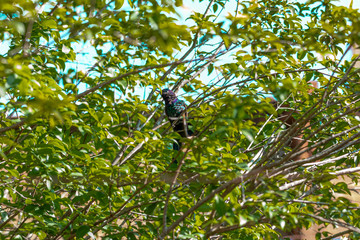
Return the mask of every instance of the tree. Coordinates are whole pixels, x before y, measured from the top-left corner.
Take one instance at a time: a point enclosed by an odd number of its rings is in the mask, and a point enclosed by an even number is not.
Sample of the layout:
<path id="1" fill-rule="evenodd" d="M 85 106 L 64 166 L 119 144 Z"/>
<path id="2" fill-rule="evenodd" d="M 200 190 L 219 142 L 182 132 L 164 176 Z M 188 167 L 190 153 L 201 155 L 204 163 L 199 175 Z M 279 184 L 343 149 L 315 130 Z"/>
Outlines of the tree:
<path id="1" fill-rule="evenodd" d="M 4 238 L 62 239 L 86 239 L 102 236 L 108 239 L 210 239 L 271 239 L 297 228 L 307 228 L 313 224 L 342 226 L 345 230 L 339 236 L 347 234 L 355 240 L 360 237 L 359 205 L 337 194 L 351 194 L 348 185 L 338 176 L 345 176 L 354 183 L 358 182 L 359 120 L 359 69 L 354 67 L 359 57 L 349 58 L 350 50 L 360 43 L 360 12 L 354 9 L 335 5 L 329 0 L 310 0 L 306 3 L 278 0 L 224 1 L 220 0 L 204 1 L 186 4 L 203 4 L 202 12 L 191 12 L 186 20 L 182 18 L 183 1 L 142 1 L 102 0 L 69 1 L 1 0 L 0 5 L 0 30 L 2 54 L 0 59 L 1 99 L 1 216 L 0 231 Z M 182 151 L 172 150 L 172 143 L 180 136 L 173 132 L 164 114 L 164 105 L 158 91 L 166 87 L 173 89 L 188 103 L 189 122 L 194 128 L 195 136 L 182 139 Z M 78 61 L 83 53 L 94 64 L 84 69 Z M 318 232 L 317 239 L 329 239 L 330 233 Z M 278 102 L 272 105 L 268 97 L 274 97 Z M 320 88 L 314 88 L 309 82 L 317 82 Z"/>

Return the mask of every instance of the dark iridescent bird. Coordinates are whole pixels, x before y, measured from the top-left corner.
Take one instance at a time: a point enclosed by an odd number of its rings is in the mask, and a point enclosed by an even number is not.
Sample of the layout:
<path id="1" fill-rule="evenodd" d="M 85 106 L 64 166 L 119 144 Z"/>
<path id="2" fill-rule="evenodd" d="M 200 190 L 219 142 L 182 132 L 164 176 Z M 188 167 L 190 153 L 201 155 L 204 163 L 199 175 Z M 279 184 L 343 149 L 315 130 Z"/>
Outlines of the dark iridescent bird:
<path id="1" fill-rule="evenodd" d="M 191 131 L 188 127 L 187 120 L 187 107 L 184 101 L 178 99 L 175 93 L 169 89 L 168 90 L 167 88 L 162 90 L 162 94 L 161 94 L 164 100 L 165 104 L 165 112 L 175 132 L 179 133 L 182 137 L 188 137 L 193 135 L 193 131 Z M 173 149 L 178 150 L 180 149 L 181 145 L 181 143 L 177 140 L 178 144 L 173 143 Z"/>

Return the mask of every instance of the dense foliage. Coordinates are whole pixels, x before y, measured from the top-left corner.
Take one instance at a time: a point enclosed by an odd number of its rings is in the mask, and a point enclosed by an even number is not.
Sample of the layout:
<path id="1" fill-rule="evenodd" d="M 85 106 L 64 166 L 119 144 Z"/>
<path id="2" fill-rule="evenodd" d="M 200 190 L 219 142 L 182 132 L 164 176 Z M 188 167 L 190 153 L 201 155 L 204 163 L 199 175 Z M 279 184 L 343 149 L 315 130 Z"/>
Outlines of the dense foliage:
<path id="1" fill-rule="evenodd" d="M 259 0 L 237 1 L 216 0 L 196 2 L 141 0 L 125 2 L 121 0 L 43 0 L 0 0 L 0 92 L 1 96 L 0 109 L 0 168 L 1 234 L 3 238 L 30 239 L 88 239 L 102 236 L 108 239 L 206 239 L 213 238 L 232 239 L 274 239 L 297 228 L 307 228 L 314 224 L 340 226 L 355 239 L 360 238 L 360 207 L 338 193 L 350 195 L 349 187 L 339 175 L 357 184 L 358 177 L 359 126 L 359 69 L 355 68 L 356 56 L 351 59 L 351 50 L 360 44 L 360 14 L 358 10 L 334 5 L 330 0 L 293 1 L 287 0 Z M 182 151 L 172 150 L 172 143 L 180 136 L 173 132 L 164 114 L 164 107 L 159 90 L 171 87 L 188 105 L 188 120 L 196 134 L 191 138 L 183 140 Z M 286 110 L 294 120 L 290 125 L 278 118 L 282 113 L 281 106 L 286 106 Z M 329 237 L 328 232 L 317 233 L 317 238 Z M 275 105 L 268 103 L 271 95 L 279 102 Z M 317 82 L 320 88 L 314 88 L 310 82 Z M 253 121 L 260 116 L 266 121 Z M 295 137 L 300 144 L 293 145 Z"/>

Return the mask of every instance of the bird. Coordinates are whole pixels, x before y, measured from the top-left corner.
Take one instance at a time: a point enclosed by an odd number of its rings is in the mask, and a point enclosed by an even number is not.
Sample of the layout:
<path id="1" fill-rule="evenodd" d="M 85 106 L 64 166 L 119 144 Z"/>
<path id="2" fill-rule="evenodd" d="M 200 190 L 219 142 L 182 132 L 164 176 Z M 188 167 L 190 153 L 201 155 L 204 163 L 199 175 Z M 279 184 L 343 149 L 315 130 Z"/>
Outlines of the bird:
<path id="1" fill-rule="evenodd" d="M 174 131 L 178 133 L 181 137 L 186 138 L 193 135 L 193 130 L 189 129 L 189 125 L 187 122 L 187 116 L 188 118 L 187 110 L 187 106 L 183 100 L 179 100 L 174 92 L 167 88 L 165 88 L 164 90 L 163 88 L 161 95 L 165 103 L 165 113 L 167 116 L 172 126 Z M 176 143 L 173 143 L 173 149 L 176 150 L 180 150 L 181 146 L 181 142 L 177 139 L 176 138 Z"/>

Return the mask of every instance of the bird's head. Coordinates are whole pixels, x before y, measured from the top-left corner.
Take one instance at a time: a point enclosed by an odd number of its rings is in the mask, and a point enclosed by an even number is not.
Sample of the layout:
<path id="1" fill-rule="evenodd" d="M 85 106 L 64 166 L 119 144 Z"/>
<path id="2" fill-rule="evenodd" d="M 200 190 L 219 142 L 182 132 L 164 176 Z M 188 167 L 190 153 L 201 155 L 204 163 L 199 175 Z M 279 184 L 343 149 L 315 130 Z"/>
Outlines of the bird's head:
<path id="1" fill-rule="evenodd" d="M 166 103 L 171 103 L 175 101 L 176 99 L 177 101 L 177 98 L 174 92 L 167 88 L 165 89 L 163 89 L 161 95 L 165 102 Z"/>

